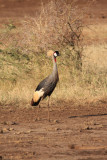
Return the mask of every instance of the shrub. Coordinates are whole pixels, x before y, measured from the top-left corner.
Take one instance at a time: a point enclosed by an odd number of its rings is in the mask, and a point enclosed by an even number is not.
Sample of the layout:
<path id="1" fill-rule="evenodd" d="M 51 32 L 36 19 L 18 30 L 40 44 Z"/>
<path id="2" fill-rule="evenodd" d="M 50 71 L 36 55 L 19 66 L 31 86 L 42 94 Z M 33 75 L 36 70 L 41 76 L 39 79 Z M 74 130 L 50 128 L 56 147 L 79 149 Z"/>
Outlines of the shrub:
<path id="1" fill-rule="evenodd" d="M 27 18 L 24 24 L 24 28 L 25 32 L 24 36 L 26 40 L 26 45 L 33 49 L 34 52 L 40 51 L 45 52 L 49 49 L 57 50 L 58 48 L 61 52 L 66 46 L 68 46 L 69 54 L 73 62 L 73 63 L 70 64 L 75 68 L 79 70 L 83 69 L 82 68 L 82 52 L 83 48 L 81 44 L 83 36 L 82 33 L 82 27 L 83 29 L 81 18 L 82 17 L 78 16 L 79 8 L 75 5 L 75 1 L 68 3 L 64 0 L 59 1 L 54 0 L 45 5 L 43 3 L 39 14 L 36 18 Z M 30 43 L 33 42 L 35 43 Z"/>

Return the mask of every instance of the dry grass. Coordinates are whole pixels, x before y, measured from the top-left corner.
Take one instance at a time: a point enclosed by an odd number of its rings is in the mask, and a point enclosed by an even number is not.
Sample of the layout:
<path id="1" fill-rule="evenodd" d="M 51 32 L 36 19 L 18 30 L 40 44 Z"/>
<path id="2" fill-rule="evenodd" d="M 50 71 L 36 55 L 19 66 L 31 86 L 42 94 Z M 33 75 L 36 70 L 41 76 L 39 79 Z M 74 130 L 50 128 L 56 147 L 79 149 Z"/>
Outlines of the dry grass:
<path id="1" fill-rule="evenodd" d="M 86 47 L 85 46 L 84 53 L 85 57 L 84 58 L 84 68 L 89 68 L 91 65 L 91 69 L 92 68 L 96 71 L 94 72 L 106 71 L 107 69 L 107 62 L 106 64 L 107 60 L 107 55 L 106 57 L 107 49 L 107 43 L 104 43 L 100 44 L 96 44 L 96 45 L 94 44 L 90 45 Z"/>
<path id="2" fill-rule="evenodd" d="M 84 39 L 86 42 L 86 44 L 92 44 L 94 42 L 95 43 L 99 43 L 100 41 L 101 44 L 105 43 L 105 40 L 107 43 L 107 24 L 99 23 L 101 24 L 97 23 L 99 24 L 89 25 L 86 27 L 85 26 L 83 30 L 84 34 Z"/>
<path id="3" fill-rule="evenodd" d="M 57 60 L 58 66 L 59 71 L 60 81 L 57 87 L 52 95 L 52 102 L 57 102 L 60 100 L 66 101 L 71 100 L 69 101 L 77 102 L 96 99 L 101 99 L 107 96 L 107 80 L 106 76 L 107 72 L 107 60 L 106 53 L 107 47 L 105 34 L 106 32 L 106 25 L 100 24 L 97 26 L 95 25 L 91 26 L 91 30 L 86 28 L 83 29 L 84 35 L 84 42 L 88 42 L 84 46 L 84 50 L 82 60 L 82 72 L 77 70 L 73 67 L 73 63 L 71 55 L 72 52 L 70 44 L 64 39 L 70 40 L 69 34 L 71 37 L 71 31 L 69 27 L 68 22 L 72 24 L 77 14 L 77 8 L 73 8 L 73 4 L 68 5 L 63 1 L 58 2 L 51 1 L 47 6 L 43 6 L 39 16 L 36 19 L 29 17 L 25 19 L 20 27 L 12 28 L 13 24 L 9 26 L 3 26 L 0 30 L 1 35 L 0 46 L 0 104 L 3 105 L 13 104 L 17 105 L 24 104 L 29 104 L 32 97 L 34 91 L 38 83 L 51 72 L 52 68 L 52 64 L 51 60 L 46 56 L 46 52 L 48 49 L 57 50 L 61 51 L 61 57 Z M 103 27 L 103 32 L 101 31 Z M 75 25 L 72 26 L 75 28 Z"/>
<path id="4" fill-rule="evenodd" d="M 107 96 L 107 80 L 106 75 L 107 67 L 105 53 L 106 53 L 106 49 L 104 49 L 105 45 L 100 46 L 102 45 L 97 46 L 93 45 L 88 47 L 83 51 L 88 54 L 86 54 L 83 61 L 83 71 L 82 73 L 74 71 L 71 75 L 71 67 L 62 64 L 61 65 L 62 59 L 64 63 L 63 57 L 59 57 L 62 58 L 57 60 L 59 71 L 60 80 L 58 85 L 53 94 L 52 95 L 51 101 L 55 103 L 56 102 L 60 100 L 66 101 L 70 100 L 76 103 L 81 101 L 82 102 L 88 100 L 101 99 Z M 47 57 L 44 57 L 36 56 L 36 61 L 33 61 L 32 64 L 26 64 L 26 71 L 22 66 L 20 71 L 19 64 L 17 68 L 18 71 L 16 75 L 16 77 L 6 73 L 7 69 L 5 67 L 4 69 L 5 77 L 7 74 L 7 79 L 5 79 L 5 78 L 0 81 L 2 86 L 0 92 L 1 92 L 0 96 L 1 104 L 13 104 L 17 105 L 24 104 L 30 104 L 30 101 L 32 97 L 34 90 L 39 82 L 47 75 L 51 73 L 52 65 L 51 59 L 47 59 Z M 9 69 L 8 67 L 8 72 L 14 73 L 14 65 L 12 65 Z M 30 72 L 31 73 L 27 72 L 27 67 L 30 66 Z M 102 61 L 99 61 L 99 53 L 101 58 L 100 60 Z"/>

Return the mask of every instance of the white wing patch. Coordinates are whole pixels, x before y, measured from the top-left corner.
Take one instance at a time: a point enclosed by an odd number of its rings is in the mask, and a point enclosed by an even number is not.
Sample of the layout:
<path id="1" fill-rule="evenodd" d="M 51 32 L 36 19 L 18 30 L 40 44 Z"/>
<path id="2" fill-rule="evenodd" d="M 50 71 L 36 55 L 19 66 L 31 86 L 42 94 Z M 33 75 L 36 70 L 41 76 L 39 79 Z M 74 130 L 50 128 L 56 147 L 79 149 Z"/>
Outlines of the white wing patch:
<path id="1" fill-rule="evenodd" d="M 36 102 L 42 97 L 44 93 L 43 88 L 38 91 L 35 91 L 33 97 L 33 101 Z"/>
<path id="2" fill-rule="evenodd" d="M 40 97 L 42 97 L 44 93 L 43 89 L 45 88 L 40 89 L 39 91 L 37 91 Z"/>

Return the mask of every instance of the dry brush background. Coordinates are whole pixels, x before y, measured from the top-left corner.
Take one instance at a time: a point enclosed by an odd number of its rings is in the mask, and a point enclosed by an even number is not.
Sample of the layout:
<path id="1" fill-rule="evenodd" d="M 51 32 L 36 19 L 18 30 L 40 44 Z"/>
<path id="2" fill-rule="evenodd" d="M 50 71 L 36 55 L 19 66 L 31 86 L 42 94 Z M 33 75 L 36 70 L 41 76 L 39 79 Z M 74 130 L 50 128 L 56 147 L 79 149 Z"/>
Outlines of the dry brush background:
<path id="1" fill-rule="evenodd" d="M 106 23 L 102 23 L 92 24 L 86 23 L 85 18 L 88 15 L 87 10 L 89 6 L 95 5 L 90 1 L 83 7 L 79 8 L 77 1 L 73 1 L 69 3 L 66 1 L 50 1 L 48 4 L 41 3 L 41 9 L 33 16 L 26 16 L 20 19 L 19 22 L 14 19 L 8 19 L 5 23 L 1 22 L 0 33 L 0 99 L 0 104 L 6 105 L 11 104 L 29 104 L 34 90 L 39 81 L 49 74 L 51 71 L 52 66 L 51 59 L 47 58 L 46 53 L 49 49 L 58 50 L 61 52 L 61 56 L 57 63 L 58 63 L 60 81 L 55 92 L 53 93 L 52 98 L 56 102 L 60 100 L 69 101 L 67 100 L 76 101 L 90 101 L 94 99 L 99 100 L 107 96 L 107 57 L 106 55 L 107 45 L 106 41 L 107 25 Z M 89 16 L 94 16 L 90 14 Z"/>

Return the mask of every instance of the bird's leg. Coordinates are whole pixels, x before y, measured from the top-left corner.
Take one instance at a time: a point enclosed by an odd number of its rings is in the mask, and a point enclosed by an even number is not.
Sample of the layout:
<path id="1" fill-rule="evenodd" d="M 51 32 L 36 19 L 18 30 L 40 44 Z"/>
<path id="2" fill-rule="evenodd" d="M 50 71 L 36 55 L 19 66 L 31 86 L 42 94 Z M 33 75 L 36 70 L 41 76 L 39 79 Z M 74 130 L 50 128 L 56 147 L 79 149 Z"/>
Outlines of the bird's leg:
<path id="1" fill-rule="evenodd" d="M 49 95 L 48 104 L 48 119 L 50 123 L 50 115 L 49 108 L 50 108 L 49 104 L 50 100 L 50 96 Z"/>
<path id="2" fill-rule="evenodd" d="M 37 106 L 36 117 L 36 121 L 39 120 L 39 115 L 38 117 L 39 110 L 39 106 Z"/>

